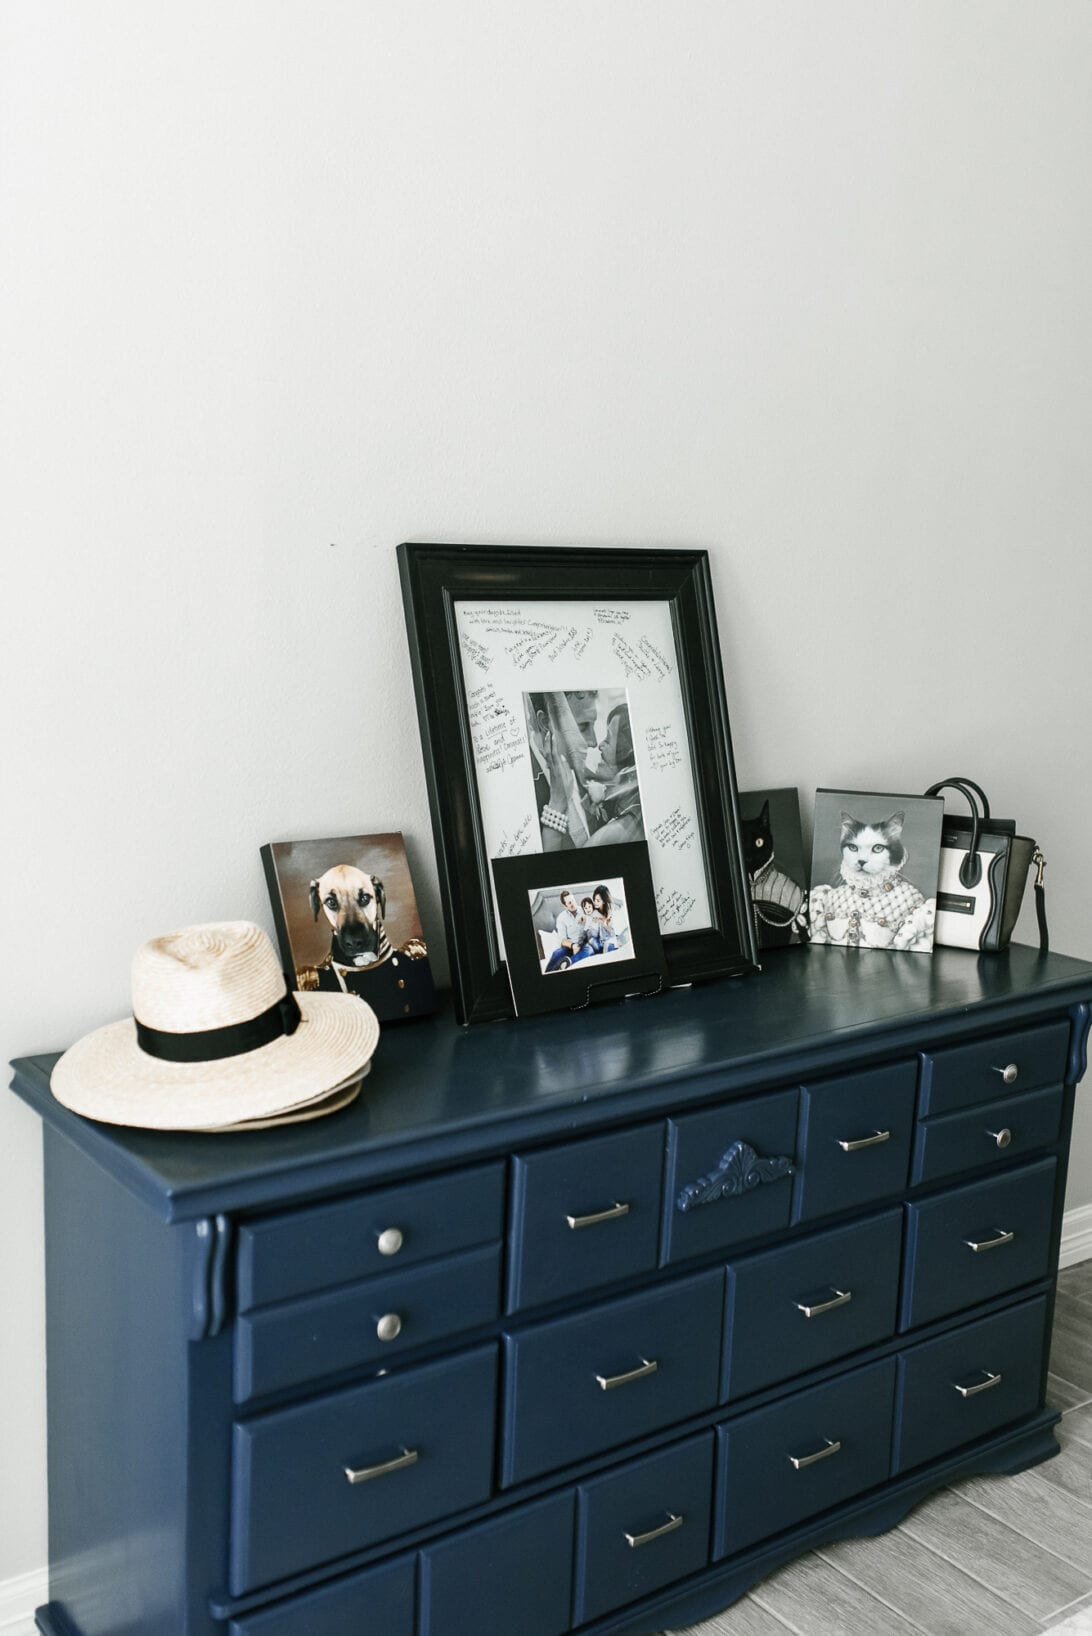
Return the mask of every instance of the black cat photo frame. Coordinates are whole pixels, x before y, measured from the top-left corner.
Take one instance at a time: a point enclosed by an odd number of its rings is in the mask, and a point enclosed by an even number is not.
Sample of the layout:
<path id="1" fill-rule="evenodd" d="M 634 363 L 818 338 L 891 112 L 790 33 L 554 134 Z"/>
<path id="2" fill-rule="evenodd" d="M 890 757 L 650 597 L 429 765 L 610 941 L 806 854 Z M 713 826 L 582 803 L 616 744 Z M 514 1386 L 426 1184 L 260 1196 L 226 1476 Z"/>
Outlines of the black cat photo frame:
<path id="1" fill-rule="evenodd" d="M 705 551 L 407 544 L 397 549 L 458 1019 L 465 1024 L 511 1016 L 513 1007 L 492 872 L 494 859 L 588 849 L 587 861 L 572 874 L 591 879 L 596 848 L 632 842 L 646 842 L 669 986 L 747 973 L 757 968 L 755 935 L 741 844 L 738 801 L 708 558 Z"/>
<path id="2" fill-rule="evenodd" d="M 807 926 L 807 880 L 798 789 L 791 787 L 740 793 L 741 826 L 745 863 L 749 879 L 759 950 L 801 943 Z"/>

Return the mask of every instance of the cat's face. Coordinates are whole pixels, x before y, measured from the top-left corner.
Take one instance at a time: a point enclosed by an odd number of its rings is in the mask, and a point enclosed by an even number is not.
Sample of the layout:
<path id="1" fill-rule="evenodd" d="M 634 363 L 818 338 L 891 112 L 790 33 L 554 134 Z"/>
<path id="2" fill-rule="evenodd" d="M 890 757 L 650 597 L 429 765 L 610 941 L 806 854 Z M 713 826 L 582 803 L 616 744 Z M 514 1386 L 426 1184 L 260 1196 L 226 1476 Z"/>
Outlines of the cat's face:
<path id="1" fill-rule="evenodd" d="M 847 880 L 884 874 L 900 867 L 905 860 L 905 851 L 901 842 L 904 814 L 899 812 L 875 824 L 861 823 L 843 810 L 841 835 L 842 873 Z"/>
<path id="2" fill-rule="evenodd" d="M 769 811 L 769 803 L 767 799 L 757 817 L 741 820 L 741 827 L 746 867 L 749 875 L 754 875 L 773 855 L 773 839 Z"/>

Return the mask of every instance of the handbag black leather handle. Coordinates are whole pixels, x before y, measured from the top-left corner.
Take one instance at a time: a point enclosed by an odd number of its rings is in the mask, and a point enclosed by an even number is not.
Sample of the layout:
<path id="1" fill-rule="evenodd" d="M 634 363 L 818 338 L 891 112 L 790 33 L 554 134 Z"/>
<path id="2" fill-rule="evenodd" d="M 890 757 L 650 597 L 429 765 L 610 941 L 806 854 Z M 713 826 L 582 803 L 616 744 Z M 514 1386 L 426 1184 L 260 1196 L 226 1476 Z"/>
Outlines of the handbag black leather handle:
<path id="1" fill-rule="evenodd" d="M 966 857 L 960 865 L 959 876 L 961 883 L 970 890 L 977 886 L 981 878 L 981 865 L 978 853 L 980 823 L 990 821 L 989 803 L 984 791 L 973 781 L 959 776 L 937 782 L 925 791 L 926 797 L 934 797 L 943 789 L 957 789 L 966 799 L 970 808 L 972 825 L 971 844 Z M 976 798 L 981 802 L 981 812 Z"/>
<path id="2" fill-rule="evenodd" d="M 973 792 L 981 806 L 981 817 L 989 823 L 991 816 L 989 802 L 982 787 L 972 780 L 964 776 L 953 776 L 932 785 L 925 793 L 926 796 L 935 796 L 942 788 L 957 788 L 966 795 L 973 811 L 975 803 L 968 792 Z"/>

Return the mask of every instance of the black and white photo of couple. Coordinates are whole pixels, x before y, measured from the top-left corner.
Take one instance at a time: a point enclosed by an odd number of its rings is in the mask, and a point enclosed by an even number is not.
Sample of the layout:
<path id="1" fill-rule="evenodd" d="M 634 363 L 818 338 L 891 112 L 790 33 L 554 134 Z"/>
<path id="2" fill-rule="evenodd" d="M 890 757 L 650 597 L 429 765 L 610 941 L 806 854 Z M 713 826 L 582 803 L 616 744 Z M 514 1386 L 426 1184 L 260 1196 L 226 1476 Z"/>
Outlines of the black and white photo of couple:
<path id="1" fill-rule="evenodd" d="M 524 704 L 535 791 L 535 802 L 544 852 L 641 840 L 645 834 L 628 699 L 625 688 L 590 689 L 525 693 Z"/>
<path id="2" fill-rule="evenodd" d="M 618 879 L 533 891 L 528 894 L 532 919 L 538 941 L 540 969 L 544 975 L 567 970 L 580 963 L 603 963 L 631 959 L 635 953 L 626 911 L 624 880 Z"/>

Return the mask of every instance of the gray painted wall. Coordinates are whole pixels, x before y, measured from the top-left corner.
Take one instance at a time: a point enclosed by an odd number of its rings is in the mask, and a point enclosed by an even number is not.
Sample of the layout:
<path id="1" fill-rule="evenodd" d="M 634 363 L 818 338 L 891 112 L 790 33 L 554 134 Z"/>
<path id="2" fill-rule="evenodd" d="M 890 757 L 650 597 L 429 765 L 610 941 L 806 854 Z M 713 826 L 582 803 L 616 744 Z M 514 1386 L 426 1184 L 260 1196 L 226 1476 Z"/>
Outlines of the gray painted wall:
<path id="1" fill-rule="evenodd" d="M 146 936 L 209 917 L 268 917 L 257 846 L 269 838 L 404 829 L 416 868 L 427 934 L 441 942 L 436 881 L 393 551 L 401 538 L 702 546 L 712 554 L 738 767 L 742 784 L 915 789 L 952 771 L 969 771 L 1049 852 L 1056 948 L 1092 957 L 1088 916 L 1089 704 L 1090 191 L 1092 9 L 1079 1 L 697 0 L 634 7 L 628 0 L 292 4 L 48 0 L 6 11 L 0 111 L 5 592 L 0 609 L 8 793 L 1 805 L 3 1057 L 56 1047 L 127 1010 L 130 954 Z M 38 1567 L 46 1555 L 39 1131 L 9 1097 L 0 1102 L 4 1391 L 0 1396 L 0 1580 Z M 1070 1204 L 1092 1201 L 1092 1121 L 1086 1099 L 1078 1129 Z"/>

